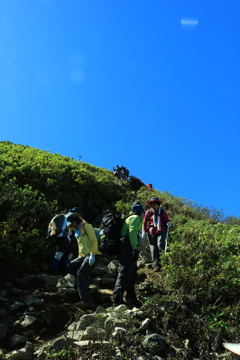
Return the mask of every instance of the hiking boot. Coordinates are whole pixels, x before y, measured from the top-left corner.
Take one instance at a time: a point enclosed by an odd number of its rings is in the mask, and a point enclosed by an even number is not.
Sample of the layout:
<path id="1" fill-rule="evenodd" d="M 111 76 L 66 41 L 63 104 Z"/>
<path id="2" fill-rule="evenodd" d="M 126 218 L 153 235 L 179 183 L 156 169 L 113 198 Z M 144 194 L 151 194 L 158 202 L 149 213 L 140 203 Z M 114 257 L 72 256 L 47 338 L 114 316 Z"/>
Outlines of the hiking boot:
<path id="1" fill-rule="evenodd" d="M 128 299 L 127 302 L 127 306 L 132 308 L 135 307 L 140 308 L 142 306 L 142 302 L 140 300 L 134 299 L 136 300 Z"/>
<path id="2" fill-rule="evenodd" d="M 120 305 L 127 305 L 125 301 L 124 303 L 123 299 L 122 301 L 115 301 L 112 303 L 112 307 L 116 307 Z"/>
<path id="3" fill-rule="evenodd" d="M 91 299 L 90 301 L 81 301 L 75 304 L 76 307 L 80 308 L 84 309 L 82 308 L 87 308 L 96 307 L 96 303 L 95 305 L 94 303 Z"/>
<path id="4" fill-rule="evenodd" d="M 159 272 L 160 271 L 160 267 L 158 266 L 154 268 L 154 272 Z"/>

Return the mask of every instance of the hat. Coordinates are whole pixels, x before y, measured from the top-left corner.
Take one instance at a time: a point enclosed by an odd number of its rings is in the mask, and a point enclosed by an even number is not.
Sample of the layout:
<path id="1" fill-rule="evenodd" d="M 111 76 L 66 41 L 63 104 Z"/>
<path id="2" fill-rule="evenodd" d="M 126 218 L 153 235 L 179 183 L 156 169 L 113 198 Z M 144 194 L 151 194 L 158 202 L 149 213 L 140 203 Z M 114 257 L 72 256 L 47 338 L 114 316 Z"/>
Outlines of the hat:
<path id="1" fill-rule="evenodd" d="M 82 215 L 80 216 L 84 216 L 85 215 L 83 211 L 80 207 L 73 207 L 73 208 L 68 210 L 68 212 L 72 213 L 77 212 L 78 212 Z"/>
<path id="2" fill-rule="evenodd" d="M 159 197 L 153 197 L 148 201 L 147 205 L 150 206 L 152 202 L 153 203 L 157 203 L 161 204 L 163 202 L 157 198 Z"/>
<path id="3" fill-rule="evenodd" d="M 131 209 L 132 211 L 133 212 L 144 212 L 144 209 L 142 205 L 138 204 L 134 205 L 133 205 Z"/>
<path id="4" fill-rule="evenodd" d="M 75 220 L 76 221 L 79 217 L 74 213 L 69 213 L 66 217 L 67 222 L 67 226 L 69 226 L 73 224 Z"/>

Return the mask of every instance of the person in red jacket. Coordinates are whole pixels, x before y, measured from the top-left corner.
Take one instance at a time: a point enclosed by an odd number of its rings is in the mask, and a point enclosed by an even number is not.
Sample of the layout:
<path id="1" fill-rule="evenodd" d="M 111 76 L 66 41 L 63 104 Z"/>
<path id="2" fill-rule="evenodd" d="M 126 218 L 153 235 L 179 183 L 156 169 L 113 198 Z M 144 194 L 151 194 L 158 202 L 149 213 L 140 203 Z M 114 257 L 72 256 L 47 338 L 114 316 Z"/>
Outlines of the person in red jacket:
<path id="1" fill-rule="evenodd" d="M 147 205 L 151 207 L 145 214 L 142 227 L 142 236 L 144 236 L 148 233 L 149 242 L 151 255 L 153 263 L 154 271 L 156 272 L 160 271 L 160 256 L 161 252 L 165 250 L 165 241 L 167 232 L 167 228 L 171 226 L 171 223 L 166 212 L 160 208 L 161 201 L 157 197 L 153 197 L 148 201 Z"/>

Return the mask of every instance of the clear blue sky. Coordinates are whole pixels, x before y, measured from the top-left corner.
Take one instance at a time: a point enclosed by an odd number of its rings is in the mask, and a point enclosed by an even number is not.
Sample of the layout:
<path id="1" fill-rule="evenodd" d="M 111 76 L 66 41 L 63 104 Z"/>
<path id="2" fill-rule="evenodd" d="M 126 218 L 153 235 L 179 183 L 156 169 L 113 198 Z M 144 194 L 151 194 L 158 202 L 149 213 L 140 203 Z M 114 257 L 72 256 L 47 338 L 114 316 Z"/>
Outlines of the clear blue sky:
<path id="1" fill-rule="evenodd" d="M 130 173 L 146 183 L 152 183 L 157 190 L 169 192 L 173 195 L 195 201 L 201 205 L 219 210 L 224 209 L 226 215 L 240 216 L 239 167 L 239 130 L 240 106 L 239 95 L 240 73 L 240 0 L 168 0 L 0 0 L 0 141 L 6 140 L 75 158 L 99 167 L 110 169 L 116 164 L 126 166 Z"/>

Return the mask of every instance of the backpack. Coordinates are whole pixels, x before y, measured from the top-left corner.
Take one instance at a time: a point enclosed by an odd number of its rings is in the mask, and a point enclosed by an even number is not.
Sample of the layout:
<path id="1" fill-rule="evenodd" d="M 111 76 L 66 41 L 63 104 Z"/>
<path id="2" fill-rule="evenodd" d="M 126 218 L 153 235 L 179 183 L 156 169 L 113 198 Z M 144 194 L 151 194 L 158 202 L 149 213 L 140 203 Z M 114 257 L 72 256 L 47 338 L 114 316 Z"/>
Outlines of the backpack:
<path id="1" fill-rule="evenodd" d="M 132 215 L 133 214 L 129 215 L 123 219 L 119 216 L 113 213 L 109 213 L 105 215 L 104 215 L 102 219 L 100 227 L 101 230 L 100 235 L 101 235 L 100 242 L 101 240 L 100 246 L 100 250 L 104 255 L 104 253 L 110 256 L 118 256 L 120 242 L 121 240 L 121 229 L 126 218 Z"/>
<path id="2" fill-rule="evenodd" d="M 65 233 L 66 233 L 66 237 L 68 236 L 69 230 L 67 227 L 63 230 L 62 229 L 63 226 L 65 221 L 65 215 L 61 214 L 57 214 L 59 215 L 54 216 L 50 222 L 48 226 L 48 234 L 47 238 L 50 237 L 55 237 L 59 236 L 62 232 Z"/>

